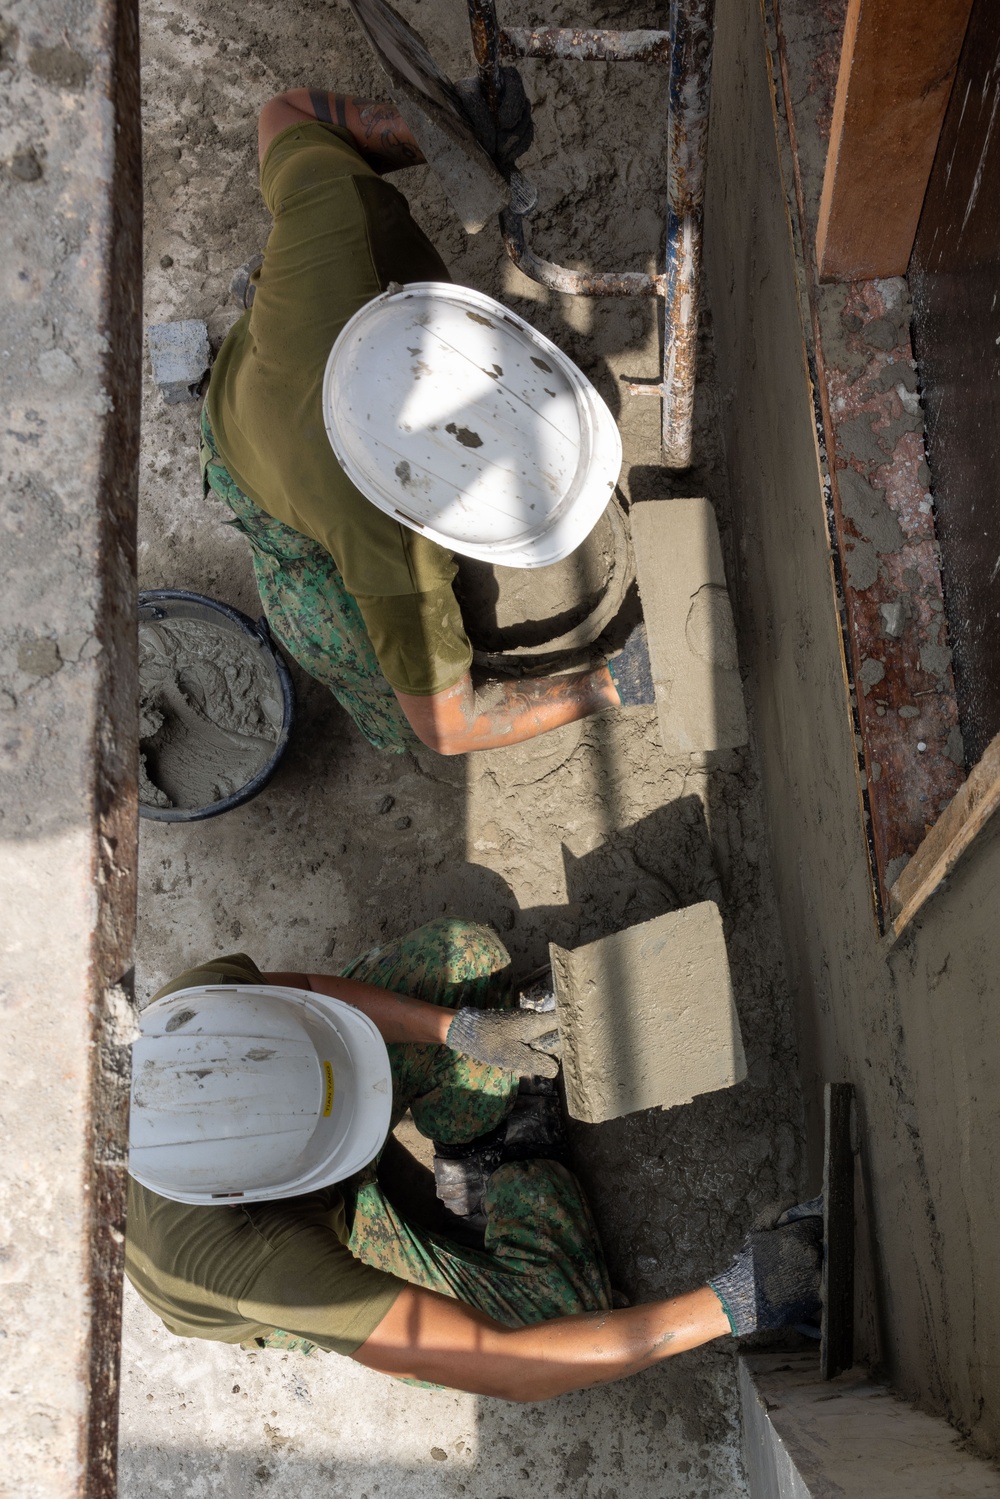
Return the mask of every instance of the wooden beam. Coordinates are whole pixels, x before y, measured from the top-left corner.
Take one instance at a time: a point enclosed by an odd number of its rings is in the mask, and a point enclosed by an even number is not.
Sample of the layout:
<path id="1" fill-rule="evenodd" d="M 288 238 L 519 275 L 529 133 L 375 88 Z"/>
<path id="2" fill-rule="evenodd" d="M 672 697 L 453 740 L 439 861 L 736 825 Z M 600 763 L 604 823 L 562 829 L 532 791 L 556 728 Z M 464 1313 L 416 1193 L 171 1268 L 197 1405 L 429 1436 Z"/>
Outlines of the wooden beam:
<path id="1" fill-rule="evenodd" d="M 962 787 L 933 826 L 891 889 L 890 896 L 893 913 L 892 938 L 897 938 L 940 885 L 952 872 L 967 849 L 1000 807 L 1000 735 L 996 735 Z"/>
<path id="2" fill-rule="evenodd" d="M 817 232 L 816 255 L 820 280 L 857 280 L 905 274 L 973 0 L 935 0 L 934 5 L 917 5 L 911 0 L 849 0 Z"/>

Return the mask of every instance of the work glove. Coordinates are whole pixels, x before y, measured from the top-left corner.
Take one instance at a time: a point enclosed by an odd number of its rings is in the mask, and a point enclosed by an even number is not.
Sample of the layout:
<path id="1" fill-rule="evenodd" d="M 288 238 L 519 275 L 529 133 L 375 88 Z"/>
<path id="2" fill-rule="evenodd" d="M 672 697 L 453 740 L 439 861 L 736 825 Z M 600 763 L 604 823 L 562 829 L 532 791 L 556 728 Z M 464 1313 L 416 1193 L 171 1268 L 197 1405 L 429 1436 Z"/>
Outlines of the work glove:
<path id="1" fill-rule="evenodd" d="M 456 1014 L 447 1031 L 446 1042 L 452 1049 L 481 1062 L 521 1076 L 538 1076 L 553 1078 L 558 1074 L 561 1045 L 553 1015 L 518 1009 L 496 1010 L 463 1007 Z"/>
<path id="2" fill-rule="evenodd" d="M 464 112 L 479 142 L 495 162 L 505 176 L 509 176 L 516 160 L 528 150 L 533 138 L 531 107 L 518 71 L 513 67 L 503 67 L 500 74 L 501 84 L 498 118 L 494 121 L 477 77 L 457 80 L 454 85 Z"/>
<path id="3" fill-rule="evenodd" d="M 644 621 L 640 622 L 633 629 L 621 650 L 612 655 L 607 661 L 608 670 L 618 691 L 622 707 L 647 706 L 655 704 L 655 695 Z"/>
<path id="4" fill-rule="evenodd" d="M 822 1216 L 797 1216 L 802 1208 L 792 1208 L 774 1228 L 751 1231 L 729 1268 L 707 1281 L 724 1306 L 734 1337 L 794 1324 L 814 1322 L 820 1311 L 823 1223 Z M 802 1206 L 822 1214 L 821 1199 Z"/>

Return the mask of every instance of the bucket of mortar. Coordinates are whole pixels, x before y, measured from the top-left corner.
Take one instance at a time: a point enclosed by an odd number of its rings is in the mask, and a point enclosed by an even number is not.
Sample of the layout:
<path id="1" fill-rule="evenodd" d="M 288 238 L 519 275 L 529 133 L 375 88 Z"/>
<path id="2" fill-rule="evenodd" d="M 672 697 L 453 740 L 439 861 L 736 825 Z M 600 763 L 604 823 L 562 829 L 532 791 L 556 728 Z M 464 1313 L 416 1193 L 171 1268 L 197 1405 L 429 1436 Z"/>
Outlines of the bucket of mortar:
<path id="1" fill-rule="evenodd" d="M 187 822 L 209 818 L 245 804 L 260 792 L 271 779 L 286 750 L 294 719 L 294 692 L 288 668 L 272 642 L 265 618 L 255 623 L 242 612 L 226 604 L 189 590 L 163 589 L 139 593 L 139 625 L 200 623 L 224 638 L 230 635 L 245 648 L 248 669 L 256 674 L 269 711 L 270 727 L 266 741 L 257 753 L 258 764 L 245 782 L 199 806 L 155 805 L 143 798 L 140 786 L 139 816 L 163 822 Z M 146 759 L 155 759 L 155 741 L 144 740 L 143 769 L 147 770 Z M 151 790 L 156 792 L 156 764 L 148 767 Z M 235 744 L 247 742 L 243 734 L 229 735 Z M 215 724 L 206 726 L 214 732 Z"/>

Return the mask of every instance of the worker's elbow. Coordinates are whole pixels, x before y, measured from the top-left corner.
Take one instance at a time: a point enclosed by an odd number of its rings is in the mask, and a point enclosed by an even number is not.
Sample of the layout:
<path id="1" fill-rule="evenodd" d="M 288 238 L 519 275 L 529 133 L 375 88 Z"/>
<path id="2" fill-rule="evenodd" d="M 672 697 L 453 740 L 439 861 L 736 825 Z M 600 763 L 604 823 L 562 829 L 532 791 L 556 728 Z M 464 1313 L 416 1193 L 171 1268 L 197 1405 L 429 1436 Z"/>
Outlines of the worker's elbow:
<path id="1" fill-rule="evenodd" d="M 549 1398 L 548 1393 L 540 1393 L 530 1389 L 526 1390 L 522 1384 L 515 1388 L 509 1388 L 497 1393 L 494 1398 L 502 1399 L 510 1403 L 527 1405 L 540 1403 Z"/>
<path id="2" fill-rule="evenodd" d="M 464 745 L 449 736 L 431 734 L 418 736 L 425 745 L 440 755 L 449 757 L 459 755 L 466 752 Z"/>
<path id="3" fill-rule="evenodd" d="M 271 114 L 278 108 L 283 105 L 289 104 L 292 102 L 289 96 L 290 91 L 286 91 L 270 98 L 262 105 L 258 113 L 258 120 L 266 119 Z"/>
<path id="4" fill-rule="evenodd" d="M 413 716 L 407 715 L 408 721 L 413 732 L 424 746 L 443 756 L 452 756 L 465 753 L 466 747 L 463 736 L 445 728 L 432 718 L 414 714 Z"/>

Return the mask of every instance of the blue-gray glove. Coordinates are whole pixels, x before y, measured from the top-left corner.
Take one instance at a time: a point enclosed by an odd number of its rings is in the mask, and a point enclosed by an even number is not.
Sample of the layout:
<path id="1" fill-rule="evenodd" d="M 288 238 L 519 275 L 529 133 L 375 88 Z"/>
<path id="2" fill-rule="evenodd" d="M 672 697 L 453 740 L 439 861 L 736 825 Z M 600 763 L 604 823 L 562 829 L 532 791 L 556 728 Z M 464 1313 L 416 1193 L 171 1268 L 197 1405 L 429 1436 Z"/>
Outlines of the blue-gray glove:
<path id="1" fill-rule="evenodd" d="M 729 1268 L 707 1281 L 724 1306 L 734 1337 L 813 1321 L 819 1315 L 823 1227 L 821 1200 L 801 1206 L 819 1213 L 815 1216 L 799 1216 L 802 1208 L 790 1209 L 774 1228 L 750 1232 Z"/>
<path id="2" fill-rule="evenodd" d="M 644 621 L 640 622 L 632 631 L 621 650 L 608 658 L 607 667 L 618 691 L 622 706 L 646 706 L 655 704 L 655 695 Z"/>
<path id="3" fill-rule="evenodd" d="M 483 95 L 478 77 L 457 80 L 453 85 L 462 107 L 479 142 L 505 175 L 509 175 L 517 158 L 529 150 L 533 137 L 531 106 L 516 67 L 502 67 L 498 116 L 495 121 Z"/>
<path id="4" fill-rule="evenodd" d="M 538 1076 L 553 1078 L 558 1074 L 561 1045 L 553 1014 L 518 1009 L 494 1010 L 464 1007 L 458 1010 L 447 1031 L 446 1042 L 451 1048 L 474 1059 L 520 1076 Z"/>

